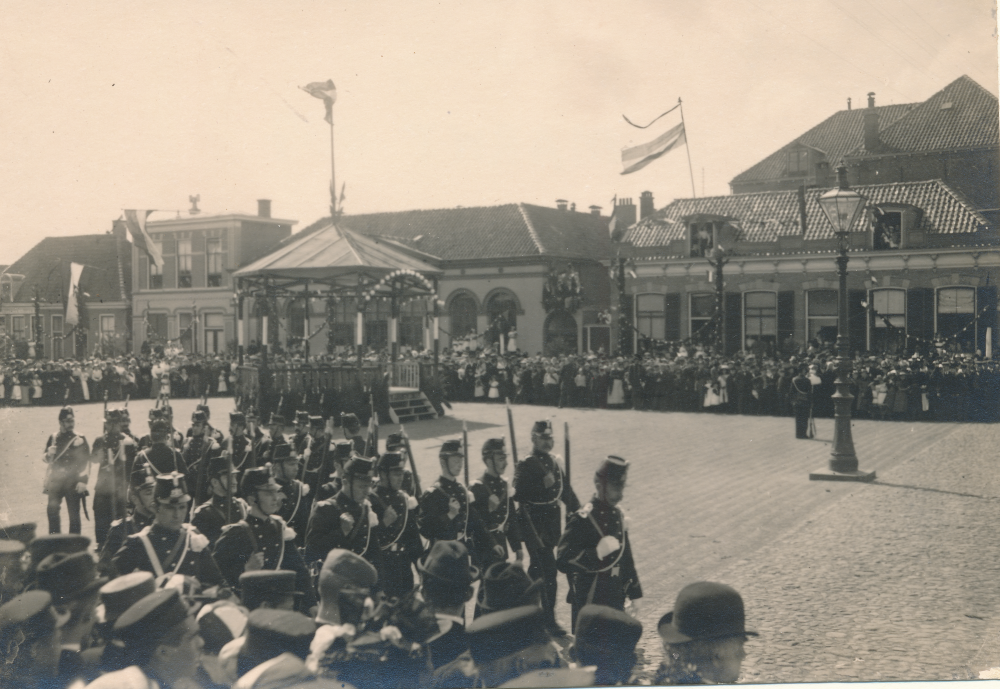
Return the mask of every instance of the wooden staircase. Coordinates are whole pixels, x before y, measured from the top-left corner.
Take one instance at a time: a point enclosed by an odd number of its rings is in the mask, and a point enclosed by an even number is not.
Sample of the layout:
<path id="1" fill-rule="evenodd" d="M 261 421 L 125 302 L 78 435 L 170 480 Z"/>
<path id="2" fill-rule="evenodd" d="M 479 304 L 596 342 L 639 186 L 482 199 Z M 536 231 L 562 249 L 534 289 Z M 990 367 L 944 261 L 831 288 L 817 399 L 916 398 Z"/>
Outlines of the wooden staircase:
<path id="1" fill-rule="evenodd" d="M 438 415 L 427 397 L 418 388 L 391 387 L 389 393 L 389 408 L 391 421 L 396 424 L 407 424 L 415 421 L 436 419 Z"/>

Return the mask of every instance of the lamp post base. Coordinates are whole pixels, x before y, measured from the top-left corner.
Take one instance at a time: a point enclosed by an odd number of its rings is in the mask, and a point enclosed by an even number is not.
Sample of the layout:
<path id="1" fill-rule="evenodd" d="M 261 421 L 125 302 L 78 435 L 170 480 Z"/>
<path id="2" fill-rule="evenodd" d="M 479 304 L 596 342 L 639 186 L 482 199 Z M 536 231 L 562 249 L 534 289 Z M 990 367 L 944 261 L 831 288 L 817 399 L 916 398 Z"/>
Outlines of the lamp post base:
<path id="1" fill-rule="evenodd" d="M 876 471 L 869 471 L 857 470 L 845 472 L 837 472 L 826 468 L 809 473 L 809 480 L 866 482 L 873 482 L 876 478 Z"/>

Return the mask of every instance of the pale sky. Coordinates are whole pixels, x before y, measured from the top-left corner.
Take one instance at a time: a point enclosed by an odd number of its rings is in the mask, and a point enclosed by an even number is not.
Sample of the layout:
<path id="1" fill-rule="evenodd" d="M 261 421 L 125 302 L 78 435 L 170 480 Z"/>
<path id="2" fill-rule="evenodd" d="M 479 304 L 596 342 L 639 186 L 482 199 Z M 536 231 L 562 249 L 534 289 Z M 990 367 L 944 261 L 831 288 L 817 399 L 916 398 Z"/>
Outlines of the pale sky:
<path id="1" fill-rule="evenodd" d="M 992 0 L 730 0 L 449 2 L 303 0 L 299 2 L 3 2 L 0 8 L 0 220 L 0 264 L 13 262 L 43 237 L 106 232 L 123 208 L 166 209 L 149 219 L 166 219 L 189 207 L 188 195 L 199 194 L 204 213 L 256 213 L 256 198 L 271 198 L 274 216 L 298 220 L 298 230 L 329 212 L 330 143 L 322 102 L 298 89 L 308 82 L 334 79 L 339 95 L 334 109 L 337 185 L 346 181 L 346 214 L 522 202 L 552 206 L 558 197 L 609 212 L 610 199 L 653 191 L 657 207 L 692 193 L 686 149 L 681 148 L 634 174 L 621 177 L 621 148 L 651 140 L 661 129 L 637 130 L 621 119 L 646 122 L 682 99 L 697 196 L 729 194 L 728 180 L 841 108 L 862 107 L 870 90 L 880 104 L 922 101 L 964 73 L 998 93 L 996 25 Z M 677 110 L 657 125 L 676 125 Z"/>

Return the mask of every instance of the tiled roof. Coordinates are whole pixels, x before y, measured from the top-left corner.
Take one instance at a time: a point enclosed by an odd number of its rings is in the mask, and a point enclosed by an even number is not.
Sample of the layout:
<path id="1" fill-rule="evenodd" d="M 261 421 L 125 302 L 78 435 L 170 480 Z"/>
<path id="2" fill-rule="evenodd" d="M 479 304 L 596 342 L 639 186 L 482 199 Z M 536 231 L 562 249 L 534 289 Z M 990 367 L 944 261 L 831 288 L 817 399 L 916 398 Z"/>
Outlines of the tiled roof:
<path id="1" fill-rule="evenodd" d="M 985 89 L 968 76 L 963 75 L 927 100 L 887 127 L 880 127 L 880 140 L 887 152 L 915 152 L 995 146 L 1000 142 L 1000 116 L 997 97 Z M 851 152 L 851 156 L 862 156 L 870 154 L 862 146 Z"/>
<path id="2" fill-rule="evenodd" d="M 8 268 L 7 272 L 26 276 L 13 300 L 23 302 L 34 298 L 36 285 L 41 298 L 51 303 L 63 302 L 68 288 L 71 262 L 85 265 L 80 280 L 82 290 L 89 295 L 87 301 L 118 301 L 126 298 L 130 290 L 131 277 L 130 246 L 125 239 L 123 275 L 126 294 L 122 294 L 117 262 L 118 248 L 116 237 L 110 233 L 65 237 L 46 237 Z"/>
<path id="3" fill-rule="evenodd" d="M 566 211 L 527 204 L 507 204 L 499 206 L 418 210 L 354 215 L 344 215 L 340 224 L 351 230 L 365 235 L 389 238 L 446 261 L 527 257 L 544 255 L 565 258 L 603 258 L 610 254 L 609 218 L 575 211 Z M 310 233 L 319 231 L 330 224 L 329 218 L 323 218 L 284 241 L 283 246 Z"/>
<path id="4" fill-rule="evenodd" d="M 784 176 L 786 164 L 786 151 L 799 144 L 811 147 L 824 152 L 828 161 L 834 166 L 845 156 L 863 144 L 864 108 L 839 111 L 759 162 L 731 179 L 731 184 L 738 184 L 774 180 Z M 906 114 L 915 104 L 876 106 L 879 117 L 880 132 L 890 126 Z"/>
<path id="5" fill-rule="evenodd" d="M 686 238 L 684 218 L 700 214 L 724 216 L 735 219 L 733 223 L 743 230 L 742 240 L 748 242 L 775 242 L 779 236 L 797 235 L 801 230 L 797 191 L 769 191 L 755 193 L 677 200 L 629 228 L 623 240 L 639 248 L 663 247 L 672 240 Z M 869 199 L 870 204 L 901 203 L 915 206 L 924 211 L 920 228 L 929 233 L 949 234 L 977 232 L 987 224 L 985 219 L 959 194 L 939 180 L 851 187 Z M 807 222 L 806 240 L 828 239 L 834 236 L 833 230 L 818 204 L 818 199 L 827 189 L 810 189 L 805 191 Z M 871 230 L 870 223 L 866 213 L 855 230 Z"/>

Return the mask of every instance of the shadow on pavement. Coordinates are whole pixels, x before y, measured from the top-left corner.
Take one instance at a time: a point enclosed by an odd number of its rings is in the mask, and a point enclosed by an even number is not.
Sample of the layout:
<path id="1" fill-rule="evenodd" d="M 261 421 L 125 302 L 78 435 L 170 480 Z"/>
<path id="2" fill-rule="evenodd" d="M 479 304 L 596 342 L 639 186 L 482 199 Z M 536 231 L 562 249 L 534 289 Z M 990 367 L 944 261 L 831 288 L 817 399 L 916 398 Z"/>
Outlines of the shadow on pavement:
<path id="1" fill-rule="evenodd" d="M 410 424 L 404 424 L 407 434 L 411 440 L 422 440 L 435 437 L 459 435 L 462 431 L 462 419 L 446 416 L 430 421 L 423 421 Z M 466 421 L 469 432 L 499 427 L 506 429 L 506 424 L 494 423 L 487 423 L 475 421 Z M 384 425 L 381 432 L 384 437 L 386 431 Z"/>
<path id="2" fill-rule="evenodd" d="M 926 487 L 889 483 L 877 480 L 872 482 L 868 485 L 876 485 L 937 493 L 950 495 L 988 500 L 1000 500 L 999 496 L 986 496 L 945 490 Z"/>

